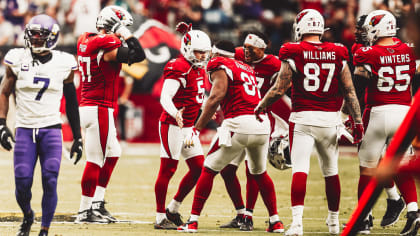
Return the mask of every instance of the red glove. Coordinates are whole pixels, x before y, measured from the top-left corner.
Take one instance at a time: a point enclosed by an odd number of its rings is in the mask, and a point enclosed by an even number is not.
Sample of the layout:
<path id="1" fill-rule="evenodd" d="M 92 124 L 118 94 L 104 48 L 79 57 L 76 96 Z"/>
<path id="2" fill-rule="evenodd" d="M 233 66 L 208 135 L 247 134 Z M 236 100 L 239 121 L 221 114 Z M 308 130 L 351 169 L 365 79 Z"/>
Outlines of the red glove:
<path id="1" fill-rule="evenodd" d="M 361 142 L 364 135 L 364 128 L 362 123 L 355 123 L 354 125 L 353 132 L 353 136 L 354 140 L 353 143 L 356 144 Z"/>
<path id="2" fill-rule="evenodd" d="M 183 22 L 179 22 L 176 26 L 176 31 L 182 34 L 183 35 L 185 34 L 192 29 L 192 25 L 190 22 L 189 26 L 187 23 Z"/>
<path id="3" fill-rule="evenodd" d="M 351 115 L 349 115 L 348 118 L 344 123 L 345 128 L 348 130 L 353 130 L 354 128 L 354 121 Z"/>

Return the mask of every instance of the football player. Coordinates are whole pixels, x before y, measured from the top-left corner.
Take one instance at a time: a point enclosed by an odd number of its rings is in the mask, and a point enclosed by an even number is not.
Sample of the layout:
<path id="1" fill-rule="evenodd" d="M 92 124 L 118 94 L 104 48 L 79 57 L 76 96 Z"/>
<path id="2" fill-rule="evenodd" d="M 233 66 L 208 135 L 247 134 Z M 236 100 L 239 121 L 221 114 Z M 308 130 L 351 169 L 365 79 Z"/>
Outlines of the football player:
<path id="1" fill-rule="evenodd" d="M 139 42 L 126 27 L 133 23 L 133 18 L 126 10 L 117 6 L 107 6 L 100 12 L 96 22 L 96 26 L 99 33 L 86 32 L 79 37 L 77 45 L 78 61 L 82 79 L 81 84 L 81 100 L 80 104 L 81 124 L 85 134 L 86 157 L 87 161 L 81 181 L 82 193 L 79 211 L 75 223 L 103 223 L 114 222 L 117 220 L 106 210 L 104 198 L 105 191 L 116 163 L 121 154 L 121 149 L 117 137 L 113 114 L 114 107 L 117 103 L 118 79 L 122 63 L 131 64 L 145 60 L 145 54 Z M 122 39 L 128 46 L 122 46 Z"/>
<path id="2" fill-rule="evenodd" d="M 264 96 L 275 80 L 280 69 L 281 62 L 275 55 L 265 54 L 265 50 L 269 43 L 267 36 L 260 32 L 256 31 L 247 34 L 242 47 L 237 47 L 235 51 L 235 59 L 246 63 L 254 69 L 258 88 L 262 96 Z M 252 217 L 253 211 L 258 195 L 259 190 L 256 181 L 251 176 L 247 163 L 245 159 L 247 180 L 246 191 L 246 210 L 241 195 L 241 187 L 238 179 L 236 175 L 236 171 L 239 163 L 243 160 L 245 156 L 240 156 L 227 165 L 220 173 L 224 180 L 225 185 L 230 197 L 233 202 L 237 212 L 237 216 L 226 224 L 220 226 L 220 228 L 239 228 L 243 231 L 253 231 L 253 222 Z M 290 114 L 290 98 L 286 95 L 272 106 L 268 112 L 268 116 L 271 124 L 271 138 L 274 143 L 281 140 L 273 140 L 282 138 L 287 140 L 288 132 L 288 118 Z M 288 167 L 286 163 L 283 168 L 288 168 L 290 167 L 290 162 Z"/>
<path id="3" fill-rule="evenodd" d="M 293 176 L 292 178 L 291 195 L 293 220 L 290 228 L 286 231 L 286 235 L 303 235 L 302 221 L 307 178 L 310 166 L 310 157 L 314 146 L 317 150 L 319 161 L 325 181 L 325 188 L 328 205 L 327 225 L 331 234 L 339 234 L 339 224 L 338 215 L 341 189 L 338 173 L 338 127 L 341 123 L 340 112 L 344 96 L 346 104 L 356 123 L 353 132 L 354 143 L 358 143 L 362 139 L 363 129 L 359 104 L 356 96 L 349 69 L 347 65 L 348 57 L 347 49 L 343 45 L 339 44 L 319 41 L 324 32 L 324 19 L 318 11 L 310 9 L 302 10 L 296 17 L 294 23 L 295 43 L 287 43 L 280 48 L 279 57 L 282 61 L 279 77 L 274 85 L 268 92 L 255 110 L 257 116 L 261 114 L 265 108 L 284 95 L 285 91 L 292 85 L 292 111 L 289 121 L 290 128 L 289 134 Z"/>
<path id="4" fill-rule="evenodd" d="M 1 145 L 7 150 L 12 150 L 13 135 L 6 125 L 6 120 L 10 94 L 15 90 L 16 98 L 16 129 L 15 134 L 16 142 L 14 148 L 14 169 L 16 189 L 15 193 L 17 202 L 24 215 L 23 221 L 17 234 L 19 236 L 28 236 L 34 220 L 34 212 L 31 207 L 30 201 L 32 196 L 31 189 L 33 181 L 34 169 L 39 156 L 41 167 L 43 192 L 42 203 L 42 218 L 40 235 L 47 235 L 57 204 L 57 183 L 62 153 L 62 137 L 60 113 L 60 103 L 63 93 L 66 100 L 66 112 L 72 131 L 74 140 L 71 149 L 70 158 L 74 158 L 74 165 L 80 160 L 83 148 L 80 127 L 78 105 L 75 88 L 73 81 L 74 72 L 77 68 L 77 62 L 72 55 L 61 51 L 53 50 L 58 41 L 60 29 L 56 21 L 48 15 L 38 15 L 31 18 L 25 28 L 24 34 L 25 48 L 11 49 L 6 55 L 4 61 L 6 68 L 6 75 L 1 84 L 0 97 L 0 123 Z"/>
<path id="5" fill-rule="evenodd" d="M 365 99 L 366 107 L 363 116 L 363 122 L 367 133 L 360 145 L 358 154 L 360 167 L 360 173 L 358 189 L 358 197 L 360 197 L 373 175 L 384 148 L 389 142 L 408 111 L 411 100 L 411 84 L 416 68 L 415 57 L 411 48 L 406 44 L 395 38 L 397 29 L 395 17 L 388 11 L 379 10 L 372 12 L 367 16 L 363 26 L 370 46 L 359 48 L 354 55 L 355 75 L 360 80 L 367 80 L 361 84 L 367 84 Z M 408 235 L 413 221 L 417 218 L 416 214 L 418 209 L 416 189 L 413 178 L 409 175 L 401 174 L 394 178 L 407 205 L 407 222 L 409 226 L 404 228 L 400 235 Z M 381 226 L 388 226 L 396 223 L 405 205 L 392 182 L 387 185 L 386 191 L 388 196 L 386 212 L 381 222 Z M 368 217 L 358 231 L 366 234 L 370 233 L 371 224 Z"/>
<path id="6" fill-rule="evenodd" d="M 207 69 L 212 86 L 209 97 L 204 106 L 203 111 L 192 131 L 192 136 L 198 136 L 200 132 L 210 120 L 220 105 L 224 115 L 224 120 L 212 141 L 207 157 L 204 162 L 203 171 L 197 183 L 190 217 L 187 223 L 177 228 L 180 232 L 197 232 L 198 226 L 198 219 L 212 188 L 214 177 L 233 160 L 246 152 L 249 157 L 249 169 L 256 181 L 269 214 L 269 225 L 267 232 L 279 233 L 284 232 L 284 227 L 277 214 L 276 199 L 274 185 L 266 170 L 270 128 L 268 117 L 264 115 L 257 120 L 252 112 L 260 100 L 260 94 L 257 84 L 254 71 L 249 65 L 233 59 L 235 50 L 234 45 L 228 41 L 220 41 L 212 48 L 213 58 L 208 62 Z"/>
<path id="7" fill-rule="evenodd" d="M 201 173 L 204 160 L 203 151 L 198 137 L 194 135 L 194 146 L 190 147 L 185 146 L 183 142 L 187 135 L 191 133 L 204 99 L 204 86 L 205 72 L 204 68 L 210 57 L 211 45 L 211 41 L 207 34 L 199 30 L 191 30 L 190 26 L 182 22 L 177 25 L 177 30 L 184 34 L 181 43 L 181 56 L 168 62 L 164 69 L 164 82 L 161 94 L 160 102 L 163 108 L 159 123 L 159 131 L 161 143 L 160 160 L 161 160 L 159 173 L 155 185 L 156 209 L 156 221 L 154 227 L 156 229 L 174 229 L 183 224 L 179 213 L 179 207 L 186 196 L 194 187 Z M 179 157 L 182 154 L 189 168 L 189 170 L 179 184 L 178 191 L 165 210 L 165 203 L 169 182 L 177 168 Z"/>

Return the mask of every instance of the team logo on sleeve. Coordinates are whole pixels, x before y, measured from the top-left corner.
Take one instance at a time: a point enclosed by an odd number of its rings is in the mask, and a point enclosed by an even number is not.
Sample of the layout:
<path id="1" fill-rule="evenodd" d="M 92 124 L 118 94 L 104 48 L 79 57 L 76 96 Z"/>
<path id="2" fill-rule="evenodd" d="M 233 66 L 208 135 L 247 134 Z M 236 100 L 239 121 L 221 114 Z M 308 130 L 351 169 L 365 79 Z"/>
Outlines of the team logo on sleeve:
<path id="1" fill-rule="evenodd" d="M 382 19 L 385 15 L 386 14 L 380 14 L 382 15 L 377 15 L 372 17 L 369 23 L 370 25 L 374 26 L 378 24 Z"/>
<path id="2" fill-rule="evenodd" d="M 307 11 L 306 11 L 299 13 L 296 17 L 296 23 L 299 23 L 302 18 L 309 12 Z"/>

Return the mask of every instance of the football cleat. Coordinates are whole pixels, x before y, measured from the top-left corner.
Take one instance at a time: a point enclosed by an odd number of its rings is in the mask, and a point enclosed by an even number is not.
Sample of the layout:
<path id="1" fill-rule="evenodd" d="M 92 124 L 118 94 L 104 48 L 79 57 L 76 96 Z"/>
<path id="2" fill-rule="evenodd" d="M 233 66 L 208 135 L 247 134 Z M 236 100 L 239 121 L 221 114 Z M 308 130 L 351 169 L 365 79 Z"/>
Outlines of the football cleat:
<path id="1" fill-rule="evenodd" d="M 166 209 L 166 215 L 167 219 L 173 222 L 176 226 L 180 226 L 184 224 L 181 218 L 181 215 L 178 213 L 171 213 L 167 207 Z"/>
<path id="2" fill-rule="evenodd" d="M 220 226 L 220 228 L 240 228 L 241 223 L 242 224 L 244 216 L 243 214 L 238 214 L 236 217 L 229 222 L 225 224 Z"/>
<path id="3" fill-rule="evenodd" d="M 242 231 L 253 231 L 253 221 L 252 216 L 246 215 L 245 215 L 243 219 L 239 229 Z"/>
<path id="4" fill-rule="evenodd" d="M 400 235 L 404 236 L 413 235 L 413 236 L 417 235 L 417 233 L 420 227 L 420 219 L 419 214 L 415 211 L 409 211 L 411 212 L 407 212 L 406 219 L 407 217 L 407 221 L 403 229 L 400 233 Z"/>
<path id="5" fill-rule="evenodd" d="M 277 221 L 273 223 L 269 222 L 269 226 L 266 230 L 266 232 L 275 233 L 283 233 L 284 231 L 284 226 L 282 222 L 283 221 Z"/>
<path id="6" fill-rule="evenodd" d="M 110 223 L 114 223 L 118 221 L 115 217 L 113 217 L 105 207 L 105 201 L 94 201 L 96 202 L 92 202 L 92 209 L 94 214 L 104 219 L 107 219 Z"/>
<path id="7" fill-rule="evenodd" d="M 78 212 L 78 214 L 75 220 L 75 223 L 80 224 L 86 223 L 99 224 L 107 224 L 111 222 L 107 219 L 101 217 L 94 214 L 92 209 L 88 209 L 81 212 Z"/>
<path id="8" fill-rule="evenodd" d="M 30 230 L 32 225 L 34 221 L 34 213 L 32 210 L 31 213 L 26 216 L 24 216 L 22 224 L 20 226 L 19 230 L 16 235 L 17 236 L 29 236 Z"/>
<path id="9" fill-rule="evenodd" d="M 172 230 L 176 230 L 177 228 L 177 226 L 172 222 L 165 218 L 166 219 L 164 219 L 159 223 L 156 222 L 154 225 L 154 229 Z"/>
<path id="10" fill-rule="evenodd" d="M 405 208 L 406 207 L 404 202 L 401 196 L 399 200 L 393 200 L 387 199 L 387 208 L 385 213 L 380 224 L 383 227 L 391 226 L 397 222 L 401 214 Z"/>
<path id="11" fill-rule="evenodd" d="M 364 220 L 360 226 L 359 225 L 358 233 L 361 234 L 366 235 L 370 234 L 371 226 L 370 220 L 365 220 L 365 222 Z"/>
<path id="12" fill-rule="evenodd" d="M 179 232 L 188 232 L 193 233 L 197 232 L 198 228 L 198 222 L 196 221 L 189 221 L 183 225 L 178 227 L 177 230 Z"/>
<path id="13" fill-rule="evenodd" d="M 41 229 L 38 235 L 39 236 L 48 236 L 48 230 L 42 229 Z"/>
<path id="14" fill-rule="evenodd" d="M 338 235 L 340 231 L 339 226 L 339 220 L 337 219 L 327 219 L 326 221 L 326 225 L 327 225 L 329 229 L 329 233 L 334 235 Z"/>
<path id="15" fill-rule="evenodd" d="M 303 234 L 303 226 L 300 224 L 293 224 L 293 222 L 291 226 L 285 233 L 285 235 L 288 236 L 302 236 Z"/>

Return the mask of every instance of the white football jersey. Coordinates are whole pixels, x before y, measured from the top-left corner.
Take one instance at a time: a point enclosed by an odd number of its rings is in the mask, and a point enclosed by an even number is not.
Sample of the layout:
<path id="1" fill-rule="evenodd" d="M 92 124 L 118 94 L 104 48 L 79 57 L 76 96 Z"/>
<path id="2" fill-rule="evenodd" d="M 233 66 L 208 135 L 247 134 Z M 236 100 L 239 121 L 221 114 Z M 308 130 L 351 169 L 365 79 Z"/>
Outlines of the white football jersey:
<path id="1" fill-rule="evenodd" d="M 52 56 L 51 60 L 44 64 L 40 63 L 34 63 L 29 49 L 19 48 L 10 50 L 6 55 L 3 62 L 10 67 L 17 78 L 15 90 L 16 94 L 16 127 L 33 128 L 41 128 L 62 123 L 60 116 L 60 109 L 61 99 L 63 95 L 63 81 L 68 77 L 72 70 L 78 69 L 76 59 L 70 54 L 60 51 L 52 50 Z"/>

